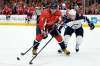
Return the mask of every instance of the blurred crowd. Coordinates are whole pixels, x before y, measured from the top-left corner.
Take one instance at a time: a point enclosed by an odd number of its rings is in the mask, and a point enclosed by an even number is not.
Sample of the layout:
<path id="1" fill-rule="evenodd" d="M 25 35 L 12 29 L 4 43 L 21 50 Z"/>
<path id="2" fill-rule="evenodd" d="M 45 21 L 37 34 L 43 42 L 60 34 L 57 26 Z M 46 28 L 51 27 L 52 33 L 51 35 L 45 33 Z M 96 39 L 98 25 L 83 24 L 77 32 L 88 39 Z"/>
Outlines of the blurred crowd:
<path id="1" fill-rule="evenodd" d="M 92 3 L 94 4 L 89 5 L 91 6 L 85 7 L 85 14 L 94 14 L 98 15 L 99 14 L 100 16 L 100 3 Z"/>
<path id="2" fill-rule="evenodd" d="M 41 11 L 46 8 L 48 8 L 51 2 L 52 1 L 56 1 L 54 0 L 0 0 L 0 14 L 7 14 L 5 15 L 9 14 L 8 15 L 14 14 L 23 15 L 28 13 L 28 12 L 32 13 L 36 11 L 37 10 L 41 10 Z M 100 4 L 98 3 L 94 3 L 88 6 L 84 6 L 87 4 L 82 3 L 86 0 L 57 0 L 59 7 L 59 9 L 64 10 L 72 8 L 74 8 L 79 12 L 82 14 L 100 14 Z"/>

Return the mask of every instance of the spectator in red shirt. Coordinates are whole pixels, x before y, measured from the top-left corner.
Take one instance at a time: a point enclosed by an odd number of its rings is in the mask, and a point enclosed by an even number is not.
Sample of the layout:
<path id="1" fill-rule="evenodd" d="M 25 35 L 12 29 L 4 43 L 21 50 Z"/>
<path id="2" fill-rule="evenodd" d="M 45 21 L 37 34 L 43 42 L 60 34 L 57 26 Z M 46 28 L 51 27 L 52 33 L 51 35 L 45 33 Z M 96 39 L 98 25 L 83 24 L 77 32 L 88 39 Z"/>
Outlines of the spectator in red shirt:
<path id="1" fill-rule="evenodd" d="M 18 15 L 23 15 L 24 13 L 24 4 L 21 2 L 17 5 L 16 10 Z"/>
<path id="2" fill-rule="evenodd" d="M 2 11 L 3 14 L 6 15 L 11 15 L 12 14 L 12 10 L 10 6 L 9 5 L 5 5 Z"/>
<path id="3" fill-rule="evenodd" d="M 31 5 L 33 4 L 27 4 L 29 5 L 25 8 L 25 12 L 27 16 L 26 18 L 26 22 L 30 23 L 29 22 L 31 18 L 32 20 L 32 15 L 36 14 L 35 13 L 35 8 Z"/>
<path id="4" fill-rule="evenodd" d="M 9 4 L 6 4 L 3 9 L 2 12 L 2 14 L 6 15 L 6 19 L 9 20 L 10 18 L 11 13 L 12 15 L 12 9 Z"/>

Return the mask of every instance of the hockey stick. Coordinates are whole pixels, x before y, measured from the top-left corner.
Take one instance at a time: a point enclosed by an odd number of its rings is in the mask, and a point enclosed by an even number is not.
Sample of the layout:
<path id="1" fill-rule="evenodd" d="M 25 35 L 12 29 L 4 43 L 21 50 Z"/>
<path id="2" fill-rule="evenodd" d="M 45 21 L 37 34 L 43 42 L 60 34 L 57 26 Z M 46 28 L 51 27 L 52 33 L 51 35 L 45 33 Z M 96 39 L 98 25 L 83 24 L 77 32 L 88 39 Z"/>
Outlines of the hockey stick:
<path id="1" fill-rule="evenodd" d="M 34 47 L 34 45 L 32 46 L 27 50 L 25 52 L 21 52 L 20 55 L 24 56 L 26 54 Z M 35 45 L 36 45 L 36 44 L 35 43 Z"/>
<path id="2" fill-rule="evenodd" d="M 48 44 L 52 39 L 53 37 L 43 46 L 37 54 L 36 56 L 35 54 L 34 58 L 33 56 L 29 63 L 30 64 L 34 64 L 32 62 L 39 54 Z"/>
<path id="3" fill-rule="evenodd" d="M 23 56 L 27 54 L 33 47 L 37 45 L 36 43 L 35 45 L 33 45 L 28 49 L 24 52 L 21 52 L 20 55 Z M 20 57 L 17 57 L 17 60 L 20 60 Z"/>
<path id="4" fill-rule="evenodd" d="M 28 49 L 24 52 L 21 52 L 20 55 L 24 56 L 25 55 L 35 46 L 38 44 L 36 43 L 37 44 L 33 45 Z"/>
<path id="5" fill-rule="evenodd" d="M 35 46 L 38 44 L 34 44 L 36 45 L 31 46 L 28 50 L 23 53 L 20 54 L 23 55 L 24 55 L 29 51 Z M 35 15 L 39 16 L 38 15 L 36 11 L 35 9 Z"/>

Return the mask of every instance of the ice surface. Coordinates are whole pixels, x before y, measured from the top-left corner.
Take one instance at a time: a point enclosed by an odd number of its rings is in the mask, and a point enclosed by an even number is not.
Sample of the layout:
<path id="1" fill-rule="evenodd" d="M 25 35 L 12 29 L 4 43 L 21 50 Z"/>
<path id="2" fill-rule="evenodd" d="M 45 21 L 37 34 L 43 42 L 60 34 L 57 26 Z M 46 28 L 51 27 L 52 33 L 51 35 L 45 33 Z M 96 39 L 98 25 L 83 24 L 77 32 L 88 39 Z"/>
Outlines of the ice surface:
<path id="1" fill-rule="evenodd" d="M 81 44 L 79 53 L 76 53 L 75 50 L 75 34 L 73 34 L 69 42 L 68 47 L 68 48 L 71 52 L 71 56 L 66 56 L 63 54 L 59 54 L 58 55 L 57 50 L 60 48 L 55 39 L 52 40 L 45 48 L 36 58 L 37 59 L 33 60 L 33 64 L 32 66 L 100 66 L 100 43 L 99 45 L 100 41 L 100 28 L 97 28 L 92 31 L 88 29 L 90 28 L 84 28 L 84 36 L 82 46 Z M 24 52 L 26 50 L 31 46 L 32 46 L 34 38 L 35 38 L 35 27 L 29 26 L 0 26 L 0 66 L 30 66 L 29 64 L 28 64 L 30 60 L 32 57 L 31 51 L 26 55 L 23 57 L 24 56 L 20 56 L 20 52 Z M 39 49 L 51 38 L 50 34 L 49 37 L 45 40 L 41 41 L 41 46 L 40 44 Z M 19 56 L 21 57 L 21 60 L 19 61 L 16 60 L 16 57 Z"/>

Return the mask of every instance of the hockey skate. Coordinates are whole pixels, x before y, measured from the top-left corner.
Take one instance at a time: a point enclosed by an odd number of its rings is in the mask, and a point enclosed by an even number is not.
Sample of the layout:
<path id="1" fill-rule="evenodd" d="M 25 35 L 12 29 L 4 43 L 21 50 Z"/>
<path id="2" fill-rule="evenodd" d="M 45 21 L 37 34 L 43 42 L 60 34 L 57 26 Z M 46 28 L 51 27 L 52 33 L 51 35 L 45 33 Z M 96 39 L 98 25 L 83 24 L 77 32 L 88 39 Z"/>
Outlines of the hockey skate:
<path id="1" fill-rule="evenodd" d="M 58 53 L 62 53 L 64 51 L 62 49 L 58 49 Z M 65 44 L 66 49 L 67 48 L 67 44 Z"/>
<path id="2" fill-rule="evenodd" d="M 35 55 L 37 55 L 37 49 L 33 48 L 32 50 L 32 54 Z"/>
<path id="3" fill-rule="evenodd" d="M 33 55 L 37 55 L 37 50 L 40 43 L 36 41 L 34 41 L 33 46 L 32 53 Z"/>
<path id="4" fill-rule="evenodd" d="M 76 44 L 75 50 L 77 51 L 75 52 L 79 52 L 79 44 Z"/>
<path id="5" fill-rule="evenodd" d="M 63 51 L 66 55 L 70 55 L 70 51 L 68 49 L 67 51 L 67 47 L 66 49 L 62 49 Z"/>
<path id="6" fill-rule="evenodd" d="M 79 48 L 75 50 L 77 51 L 75 52 L 79 52 Z"/>

